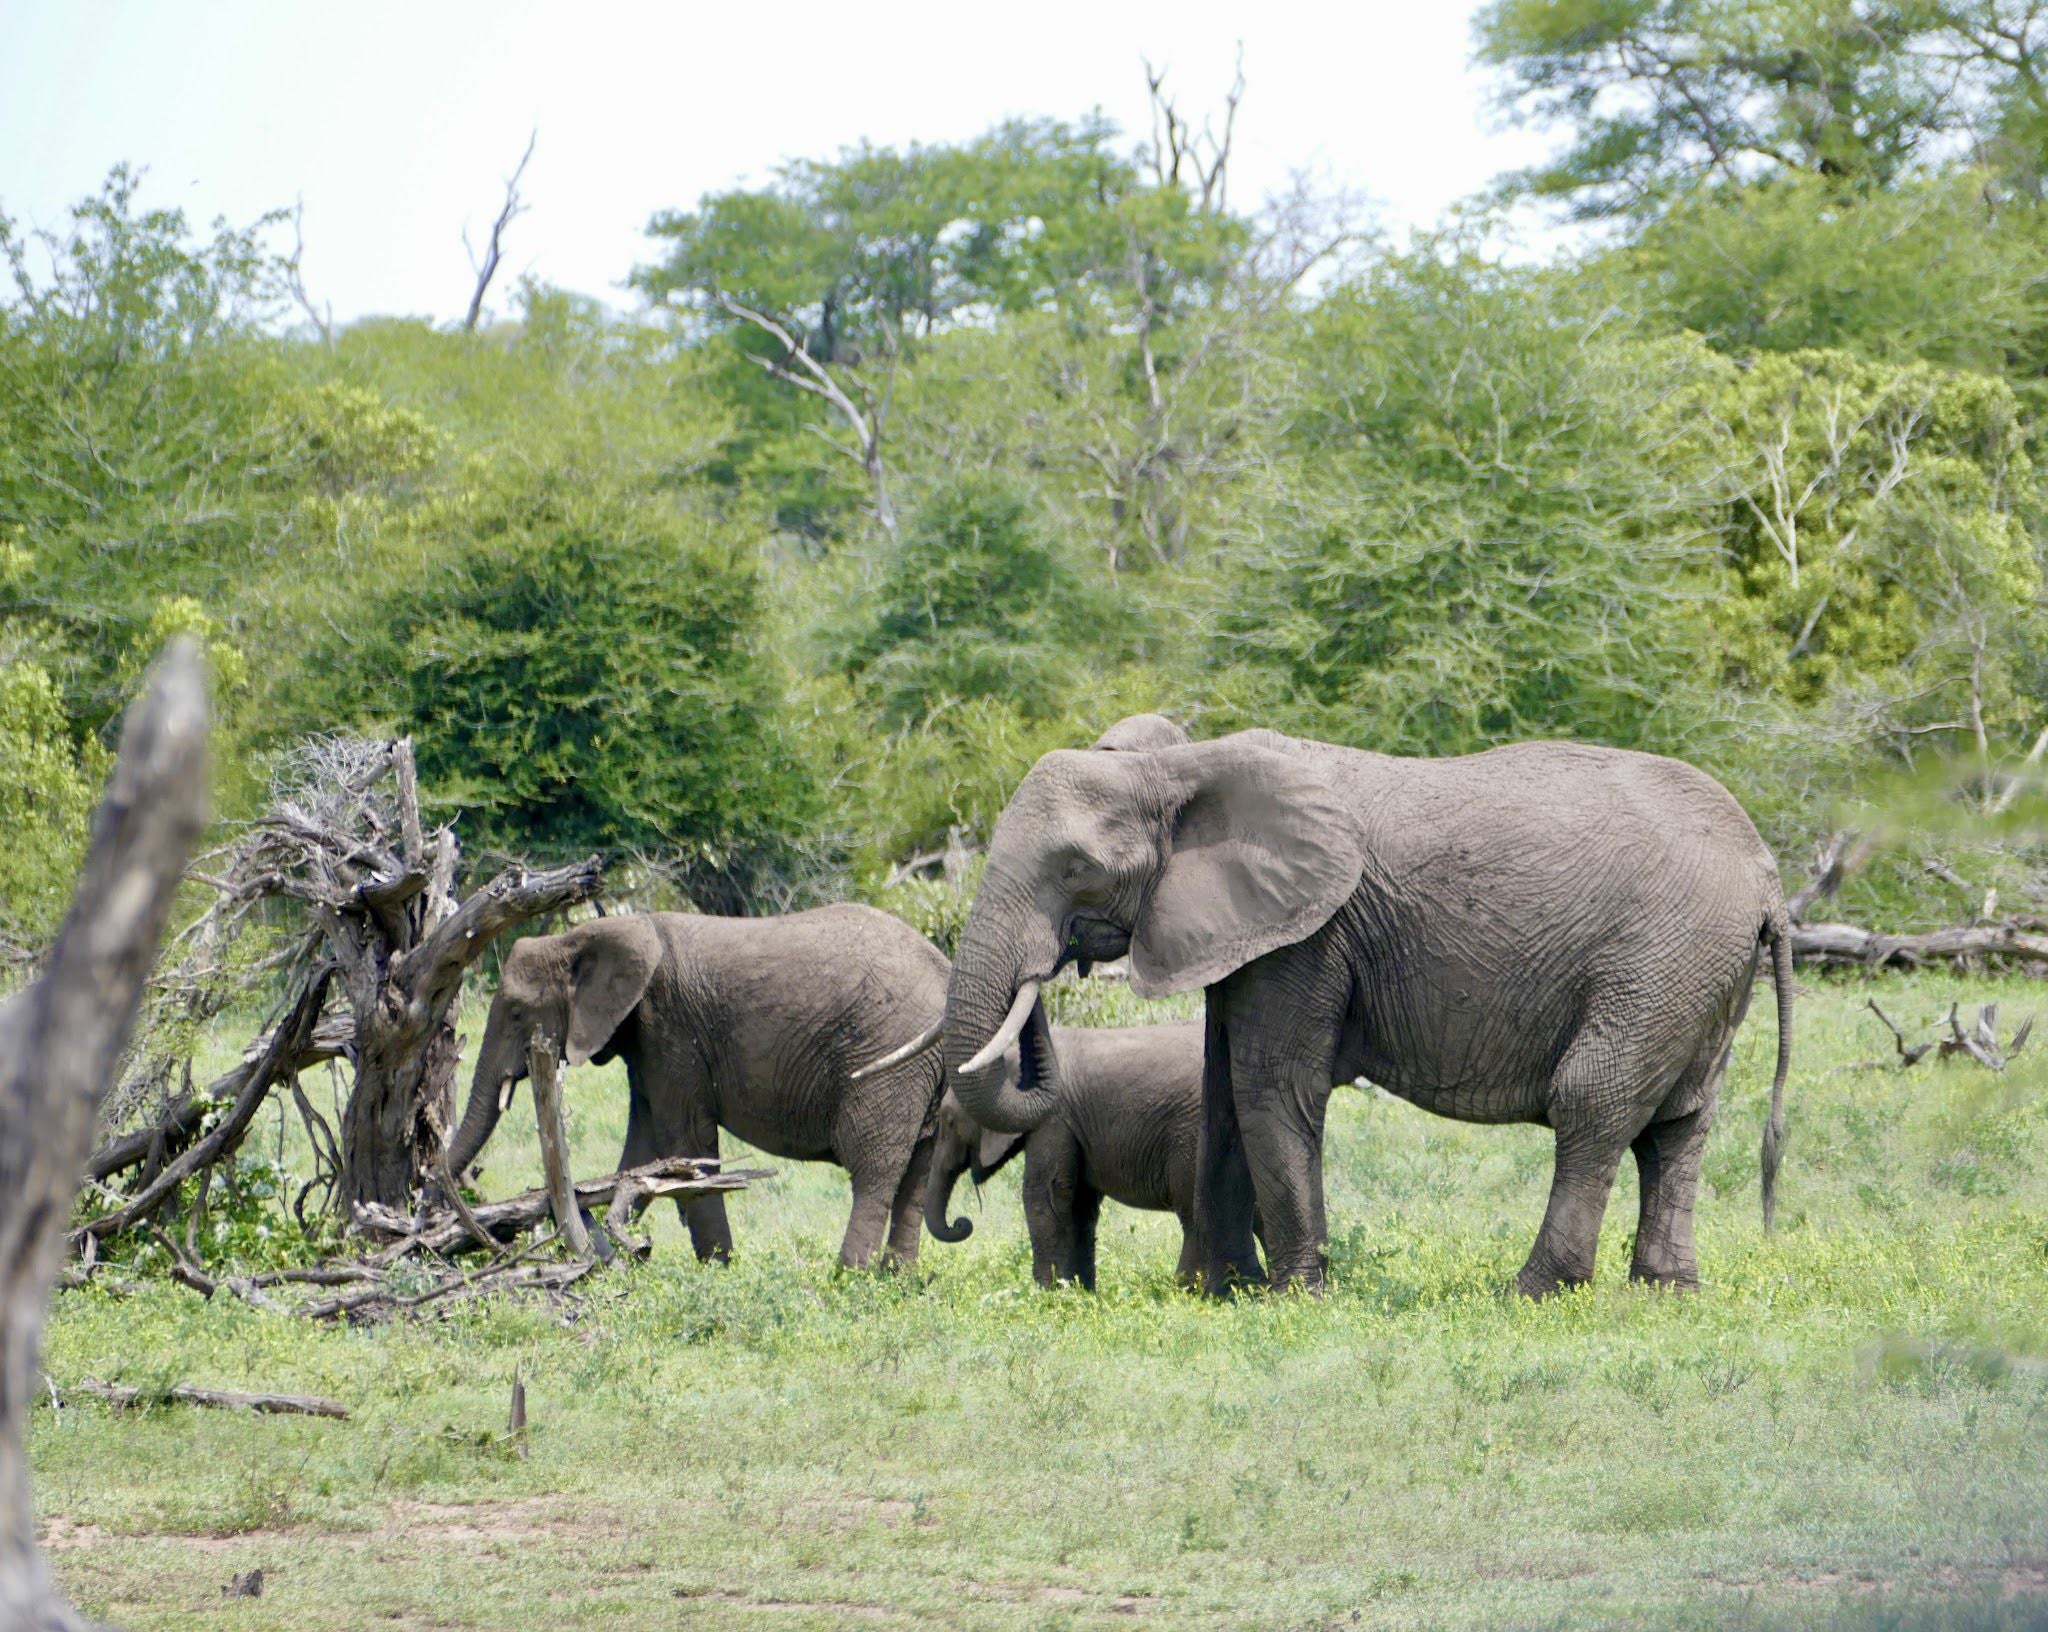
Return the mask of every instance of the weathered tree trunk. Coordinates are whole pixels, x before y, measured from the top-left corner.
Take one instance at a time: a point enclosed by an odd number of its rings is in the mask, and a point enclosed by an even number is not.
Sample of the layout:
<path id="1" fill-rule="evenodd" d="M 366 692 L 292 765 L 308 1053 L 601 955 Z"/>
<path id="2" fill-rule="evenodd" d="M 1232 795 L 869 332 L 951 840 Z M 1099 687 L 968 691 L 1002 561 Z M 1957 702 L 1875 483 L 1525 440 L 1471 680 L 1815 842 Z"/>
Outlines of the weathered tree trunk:
<path id="1" fill-rule="evenodd" d="M 444 884 L 454 868 L 454 835 L 444 828 L 435 837 L 446 862 L 436 861 L 432 877 L 444 881 L 421 890 L 412 918 L 391 927 L 384 943 L 364 945 L 345 972 L 356 1023 L 356 1085 L 343 1117 L 341 1198 L 345 1212 L 366 1201 L 403 1209 L 417 1190 L 438 1176 L 441 1150 L 453 1123 L 458 1059 L 455 1011 L 464 974 L 501 932 L 532 917 L 594 898 L 603 880 L 596 859 L 536 874 L 514 867 L 456 907 Z M 411 794 L 410 745 L 399 743 L 401 789 Z"/>
<path id="2" fill-rule="evenodd" d="M 40 980 L 0 1008 L 0 1627 L 23 1632 L 68 1632 L 88 1626 L 56 1593 L 36 1543 L 24 1439 L 28 1408 L 38 1389 L 38 1354 L 47 1299 L 99 1107 L 127 1040 L 180 875 L 205 817 L 207 712 L 201 663 L 195 648 L 182 640 L 161 660 L 144 696 L 131 710 L 75 900 Z"/>

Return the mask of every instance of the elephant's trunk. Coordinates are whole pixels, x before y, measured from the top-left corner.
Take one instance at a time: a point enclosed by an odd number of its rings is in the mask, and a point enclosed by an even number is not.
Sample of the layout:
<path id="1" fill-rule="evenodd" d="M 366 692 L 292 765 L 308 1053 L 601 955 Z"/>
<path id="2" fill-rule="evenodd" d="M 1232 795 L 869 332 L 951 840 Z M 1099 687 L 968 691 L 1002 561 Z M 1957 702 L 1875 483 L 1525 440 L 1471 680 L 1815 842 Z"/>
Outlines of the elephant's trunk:
<path id="1" fill-rule="evenodd" d="M 963 1215 L 948 1222 L 952 1194 L 959 1178 L 971 1163 L 971 1147 L 948 1135 L 942 1136 L 939 1147 L 934 1153 L 928 1176 L 924 1210 L 926 1228 L 935 1239 L 950 1244 L 966 1240 L 973 1232 L 973 1221 Z"/>
<path id="2" fill-rule="evenodd" d="M 1028 893 L 997 876 L 986 877 L 962 934 L 949 985 L 945 1026 L 945 1054 L 954 1093 L 969 1116 L 986 1128 L 1007 1132 L 1030 1132 L 1052 1112 L 1057 1068 L 1037 984 L 1052 974 L 1060 958 L 1057 932 L 1036 909 Z"/>
<path id="3" fill-rule="evenodd" d="M 465 1113 L 447 1149 L 447 1172 L 458 1180 L 473 1163 L 496 1126 L 509 1099 L 512 1086 L 526 1074 L 524 1062 L 501 1060 L 500 1028 L 494 1016 L 486 1028 Z"/>

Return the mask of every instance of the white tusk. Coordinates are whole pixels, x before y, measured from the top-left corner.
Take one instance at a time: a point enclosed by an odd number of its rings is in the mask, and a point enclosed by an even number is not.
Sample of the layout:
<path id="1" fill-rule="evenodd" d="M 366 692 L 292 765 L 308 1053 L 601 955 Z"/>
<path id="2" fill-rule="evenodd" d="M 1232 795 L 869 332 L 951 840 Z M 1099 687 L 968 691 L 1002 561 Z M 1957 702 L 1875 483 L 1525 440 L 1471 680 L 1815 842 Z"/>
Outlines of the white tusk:
<path id="1" fill-rule="evenodd" d="M 930 1048 L 939 1041 L 943 1033 L 943 1016 L 928 1028 L 894 1051 L 849 1073 L 850 1081 L 861 1081 L 901 1063 Z"/>
<path id="2" fill-rule="evenodd" d="M 500 1085 L 498 1097 L 498 1108 L 501 1115 L 509 1108 L 516 1091 L 517 1079 L 513 1077 L 507 1077 Z"/>
<path id="3" fill-rule="evenodd" d="M 1040 983 L 1036 980 L 1027 980 L 1018 989 L 1008 1013 L 1000 1027 L 977 1054 L 958 1070 L 964 1075 L 977 1074 L 989 1068 L 1016 1042 L 1039 995 Z"/>

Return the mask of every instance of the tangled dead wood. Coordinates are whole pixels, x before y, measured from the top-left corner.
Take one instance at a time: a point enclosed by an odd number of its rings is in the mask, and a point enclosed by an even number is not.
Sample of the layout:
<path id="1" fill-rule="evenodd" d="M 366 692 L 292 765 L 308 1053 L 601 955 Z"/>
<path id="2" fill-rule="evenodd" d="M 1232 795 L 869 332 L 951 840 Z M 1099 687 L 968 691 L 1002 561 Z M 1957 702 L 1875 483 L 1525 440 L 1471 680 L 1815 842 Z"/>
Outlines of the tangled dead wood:
<path id="1" fill-rule="evenodd" d="M 457 1048 L 453 1017 L 464 974 L 502 932 L 532 917 L 596 899 L 603 879 L 596 859 L 546 870 L 509 867 L 460 902 L 455 895 L 458 848 L 452 828 L 425 826 L 410 742 L 334 737 L 303 744 L 280 763 L 269 812 L 193 867 L 189 876 L 212 897 L 179 934 L 155 989 L 165 1019 L 131 1065 L 122 1099 L 129 1108 L 157 1096 L 156 1114 L 106 1140 L 87 1165 L 96 1186 L 135 1174 L 72 1239 L 78 1249 L 157 1219 L 195 1179 L 202 1206 L 216 1167 L 227 1171 L 255 1116 L 275 1090 L 288 1090 L 314 1152 L 315 1170 L 293 1204 L 301 1219 L 310 1194 L 348 1220 L 358 1202 L 400 1208 L 440 1180 L 441 1137 L 452 1118 Z M 242 1062 L 201 1091 L 190 1087 L 191 1050 L 205 1023 L 281 977 L 288 993 L 276 1028 L 251 1045 Z M 336 1126 L 316 1110 L 297 1082 L 302 1070 L 328 1060 L 345 1060 L 354 1079 Z M 251 958 L 242 940 L 259 913 L 288 923 L 274 950 Z M 162 1089 L 182 1075 L 187 1085 L 174 1095 Z"/>

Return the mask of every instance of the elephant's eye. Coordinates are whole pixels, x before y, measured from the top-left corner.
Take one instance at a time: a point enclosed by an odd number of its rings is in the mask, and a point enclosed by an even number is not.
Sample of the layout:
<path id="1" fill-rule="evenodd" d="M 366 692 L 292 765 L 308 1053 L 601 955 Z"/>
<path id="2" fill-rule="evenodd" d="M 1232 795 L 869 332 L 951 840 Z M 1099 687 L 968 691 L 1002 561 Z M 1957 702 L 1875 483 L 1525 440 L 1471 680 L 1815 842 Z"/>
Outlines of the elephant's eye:
<path id="1" fill-rule="evenodd" d="M 1085 855 L 1075 854 L 1066 861 L 1062 873 L 1063 882 L 1069 886 L 1078 884 L 1088 877 L 1093 870 L 1092 864 Z"/>

